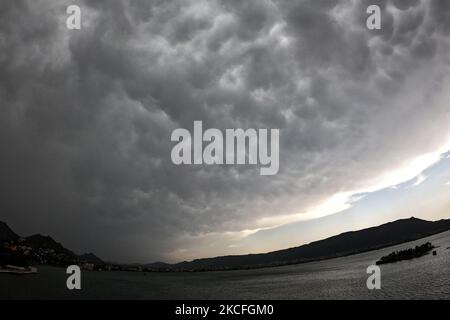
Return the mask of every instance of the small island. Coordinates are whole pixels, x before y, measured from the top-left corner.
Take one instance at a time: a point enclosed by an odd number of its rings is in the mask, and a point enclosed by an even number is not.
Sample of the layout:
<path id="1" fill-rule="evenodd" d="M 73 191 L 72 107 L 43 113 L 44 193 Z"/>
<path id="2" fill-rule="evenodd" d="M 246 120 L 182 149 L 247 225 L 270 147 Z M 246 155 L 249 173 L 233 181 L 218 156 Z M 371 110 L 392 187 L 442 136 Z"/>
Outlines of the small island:
<path id="1" fill-rule="evenodd" d="M 426 255 L 433 249 L 435 248 L 429 241 L 423 244 L 414 248 L 404 249 L 406 250 L 397 251 L 393 252 L 388 255 L 381 257 L 382 258 L 375 263 L 378 265 L 391 263 L 404 260 L 408 260 Z"/>

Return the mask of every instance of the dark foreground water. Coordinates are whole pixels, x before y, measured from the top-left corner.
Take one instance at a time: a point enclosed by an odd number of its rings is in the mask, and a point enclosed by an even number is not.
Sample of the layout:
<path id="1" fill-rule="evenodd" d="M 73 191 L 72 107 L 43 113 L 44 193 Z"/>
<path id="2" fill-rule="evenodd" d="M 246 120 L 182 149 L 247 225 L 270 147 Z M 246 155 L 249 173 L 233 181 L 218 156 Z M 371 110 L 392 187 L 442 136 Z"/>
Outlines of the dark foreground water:
<path id="1" fill-rule="evenodd" d="M 66 289 L 66 278 L 65 269 L 48 267 L 39 267 L 39 275 L 19 276 L 0 274 L 0 299 L 450 299 L 450 235 L 450 231 L 434 236 L 392 247 L 351 256 L 304 264 L 254 270 L 187 273 L 143 273 L 121 272 L 82 272 L 82 291 L 70 291 Z M 410 247 L 429 241 L 438 246 L 436 257 L 430 254 L 423 257 L 381 266 L 381 290 L 368 290 L 366 286 L 367 275 L 365 270 L 382 256 L 396 250 Z"/>

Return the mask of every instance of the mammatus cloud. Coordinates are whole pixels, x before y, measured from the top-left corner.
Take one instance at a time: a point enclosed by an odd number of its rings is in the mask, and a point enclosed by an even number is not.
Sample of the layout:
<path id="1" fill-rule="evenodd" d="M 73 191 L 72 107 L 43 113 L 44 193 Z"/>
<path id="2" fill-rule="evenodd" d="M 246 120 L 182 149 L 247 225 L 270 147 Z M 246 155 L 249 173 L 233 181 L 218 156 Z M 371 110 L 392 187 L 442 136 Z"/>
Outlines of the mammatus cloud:
<path id="1" fill-rule="evenodd" d="M 2 217 L 25 233 L 45 231 L 77 250 L 92 249 L 108 259 L 145 261 L 202 256 L 212 251 L 218 254 L 228 252 L 228 239 L 238 239 L 259 230 L 299 220 L 323 216 L 349 207 L 359 194 L 393 186 L 416 177 L 450 148 L 449 67 L 450 3 L 446 1 L 192 1 L 78 1 L 83 14 L 83 28 L 76 32 L 65 28 L 66 7 L 74 1 L 18 1 L 0 2 L 0 126 Z M 216 166 L 174 166 L 170 159 L 170 133 L 177 128 L 191 128 L 195 120 L 201 120 L 209 128 L 280 128 L 280 170 L 276 176 L 260 176 L 256 167 Z M 370 31 L 365 27 L 366 7 L 375 2 L 382 7 L 382 30 Z"/>

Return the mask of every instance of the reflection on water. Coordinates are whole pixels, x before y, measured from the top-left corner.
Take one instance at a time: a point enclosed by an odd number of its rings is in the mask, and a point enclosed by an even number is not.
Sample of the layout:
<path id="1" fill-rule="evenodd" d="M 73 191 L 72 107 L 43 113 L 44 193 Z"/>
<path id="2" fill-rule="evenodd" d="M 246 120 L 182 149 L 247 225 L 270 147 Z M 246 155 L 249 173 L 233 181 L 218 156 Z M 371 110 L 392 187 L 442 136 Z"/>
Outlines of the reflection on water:
<path id="1" fill-rule="evenodd" d="M 82 272 L 82 291 L 70 291 L 66 289 L 66 278 L 65 269 L 48 267 L 40 267 L 41 274 L 32 276 L 22 276 L 0 275 L 0 298 L 67 299 L 201 299 L 450 299 L 450 235 L 450 231 L 396 246 L 352 256 L 304 264 L 253 270 L 188 273 L 139 273 L 117 272 Z M 428 241 L 437 247 L 437 256 L 429 255 L 415 259 L 381 266 L 381 290 L 368 290 L 366 286 L 367 275 L 366 268 L 381 257 L 393 251 L 421 244 Z"/>

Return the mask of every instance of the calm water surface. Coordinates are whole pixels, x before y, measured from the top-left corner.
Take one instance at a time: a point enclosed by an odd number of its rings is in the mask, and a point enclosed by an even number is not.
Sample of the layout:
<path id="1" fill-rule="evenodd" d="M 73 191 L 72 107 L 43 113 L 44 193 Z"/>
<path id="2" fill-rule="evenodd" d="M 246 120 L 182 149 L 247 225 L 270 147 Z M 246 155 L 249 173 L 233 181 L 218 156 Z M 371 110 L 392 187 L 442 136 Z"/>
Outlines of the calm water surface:
<path id="1" fill-rule="evenodd" d="M 450 299 L 450 234 L 450 230 L 430 237 L 392 247 L 346 257 L 297 265 L 251 270 L 189 273 L 143 273 L 121 272 L 82 272 L 82 291 L 70 291 L 66 289 L 66 279 L 65 268 L 39 267 L 40 275 L 18 276 L 0 274 L 0 299 L 162 299 Z M 411 247 L 429 241 L 437 247 L 437 256 L 429 255 L 415 259 L 381 266 L 381 290 L 368 290 L 366 286 L 367 275 L 366 268 L 384 255 L 397 250 Z"/>

